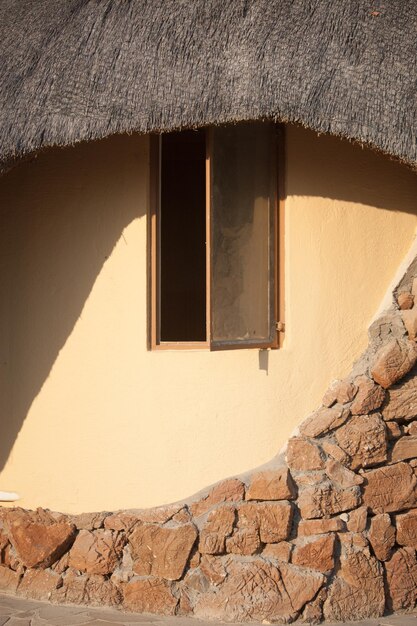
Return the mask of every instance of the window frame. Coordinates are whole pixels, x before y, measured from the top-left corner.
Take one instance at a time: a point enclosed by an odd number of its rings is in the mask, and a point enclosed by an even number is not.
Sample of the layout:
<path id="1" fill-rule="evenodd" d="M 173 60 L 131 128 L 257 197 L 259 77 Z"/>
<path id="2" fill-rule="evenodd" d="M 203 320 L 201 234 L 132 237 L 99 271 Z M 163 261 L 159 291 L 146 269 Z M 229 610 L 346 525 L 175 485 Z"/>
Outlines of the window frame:
<path id="1" fill-rule="evenodd" d="M 205 186 L 206 254 L 206 341 L 161 341 L 158 335 L 160 326 L 159 322 L 160 274 L 159 264 L 160 242 L 159 222 L 160 206 L 161 152 L 161 135 L 150 135 L 150 171 L 148 227 L 148 347 L 151 351 L 170 350 L 204 350 L 217 351 L 239 349 L 277 349 L 283 346 L 285 329 L 284 310 L 284 232 L 285 210 L 285 128 L 283 124 L 273 124 L 274 136 L 271 179 L 274 185 L 274 198 L 273 202 L 274 226 L 272 233 L 274 245 L 274 272 L 273 307 L 276 330 L 273 342 L 231 342 L 213 346 L 212 342 L 211 317 L 211 213 L 212 145 L 212 127 L 206 128 L 206 155 L 205 162 L 206 182 Z"/>

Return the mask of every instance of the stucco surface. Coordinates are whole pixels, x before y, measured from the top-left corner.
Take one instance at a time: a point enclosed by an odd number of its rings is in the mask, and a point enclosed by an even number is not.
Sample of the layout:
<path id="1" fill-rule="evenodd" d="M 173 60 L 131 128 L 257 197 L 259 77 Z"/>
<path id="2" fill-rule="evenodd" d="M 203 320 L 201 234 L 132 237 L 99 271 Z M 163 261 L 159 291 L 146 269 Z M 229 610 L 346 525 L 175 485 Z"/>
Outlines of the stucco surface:
<path id="1" fill-rule="evenodd" d="M 218 480 L 267 462 L 284 444 L 292 431 L 318 404 L 331 379 L 344 376 L 367 343 L 367 327 L 414 238 L 417 222 L 417 176 L 409 169 L 360 147 L 291 126 L 287 134 L 286 262 L 286 335 L 283 349 L 266 352 L 251 350 L 211 353 L 207 351 L 147 351 L 147 274 L 148 138 L 121 136 L 72 148 L 49 150 L 0 178 L 0 332 L 1 488 L 20 492 L 22 507 L 33 508 L 40 505 L 67 512 L 152 506 L 180 499 Z"/>

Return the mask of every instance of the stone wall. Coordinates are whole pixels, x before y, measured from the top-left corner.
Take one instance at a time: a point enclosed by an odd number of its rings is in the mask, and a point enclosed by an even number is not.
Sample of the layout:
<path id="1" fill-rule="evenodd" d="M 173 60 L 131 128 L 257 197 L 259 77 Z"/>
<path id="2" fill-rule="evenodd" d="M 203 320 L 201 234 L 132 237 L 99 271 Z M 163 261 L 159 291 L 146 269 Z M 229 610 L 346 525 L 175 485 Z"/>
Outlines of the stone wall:
<path id="1" fill-rule="evenodd" d="M 94 513 L 69 516 L 44 510 L 0 509 L 0 589 L 30 597 L 64 603 L 119 606 L 127 610 L 171 615 L 175 614 L 233 621 L 291 621 L 296 619 L 314 623 L 324 619 L 342 621 L 381 616 L 385 611 L 412 610 L 417 599 L 417 259 L 410 267 L 395 292 L 392 308 L 370 327 L 368 348 L 346 380 L 333 382 L 323 398 L 322 406 L 302 424 L 297 435 L 289 440 L 285 457 L 277 457 L 274 467 L 250 473 L 245 479 L 231 478 L 216 485 L 203 495 L 188 502 L 149 510 Z"/>

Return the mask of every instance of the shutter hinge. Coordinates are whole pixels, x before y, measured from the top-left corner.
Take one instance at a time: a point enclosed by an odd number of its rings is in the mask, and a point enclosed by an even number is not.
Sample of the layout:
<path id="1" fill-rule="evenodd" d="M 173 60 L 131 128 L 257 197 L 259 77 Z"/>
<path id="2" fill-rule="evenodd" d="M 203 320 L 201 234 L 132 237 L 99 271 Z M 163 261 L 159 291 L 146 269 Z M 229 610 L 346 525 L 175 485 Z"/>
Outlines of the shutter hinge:
<path id="1" fill-rule="evenodd" d="M 275 323 L 276 331 L 278 332 L 285 332 L 285 323 L 280 321 L 279 321 Z"/>

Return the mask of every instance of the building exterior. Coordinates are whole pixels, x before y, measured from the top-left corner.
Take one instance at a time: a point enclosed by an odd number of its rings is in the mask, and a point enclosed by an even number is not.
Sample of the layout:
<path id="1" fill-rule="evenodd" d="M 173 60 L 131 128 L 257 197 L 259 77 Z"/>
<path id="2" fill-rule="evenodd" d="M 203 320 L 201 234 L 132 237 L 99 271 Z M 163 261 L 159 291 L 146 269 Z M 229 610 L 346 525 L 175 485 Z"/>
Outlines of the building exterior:
<path id="1" fill-rule="evenodd" d="M 414 307 L 417 206 L 414 12 L 407 2 L 371 7 L 364 3 L 246 2 L 99 2 L 45 0 L 2 3 L 0 9 L 2 51 L 0 128 L 1 298 L 1 487 L 18 491 L 22 509 L 6 507 L 0 511 L 0 588 L 55 601 L 107 603 L 135 610 L 242 621 L 270 619 L 341 620 L 379 616 L 386 610 L 411 609 L 417 601 L 417 512 L 415 375 L 417 322 Z M 197 194 L 202 195 L 200 222 L 194 214 Z"/>

